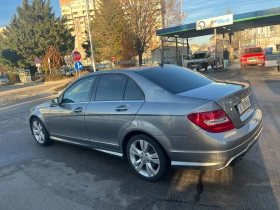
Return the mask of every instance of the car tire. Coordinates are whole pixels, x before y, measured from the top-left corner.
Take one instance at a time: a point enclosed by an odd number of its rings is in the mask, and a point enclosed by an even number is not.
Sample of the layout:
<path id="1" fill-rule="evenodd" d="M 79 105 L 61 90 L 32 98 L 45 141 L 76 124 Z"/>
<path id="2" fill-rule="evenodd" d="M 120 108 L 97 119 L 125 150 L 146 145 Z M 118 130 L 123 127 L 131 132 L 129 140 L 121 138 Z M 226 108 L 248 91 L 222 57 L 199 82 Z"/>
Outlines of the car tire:
<path id="1" fill-rule="evenodd" d="M 36 117 L 32 119 L 31 125 L 32 133 L 37 143 L 42 146 L 46 146 L 50 144 L 51 142 L 51 140 L 49 134 L 41 120 L 38 118 Z"/>
<path id="2" fill-rule="evenodd" d="M 152 138 L 146 135 L 134 135 L 129 141 L 127 145 L 126 152 L 128 161 L 133 170 L 137 175 L 146 180 L 151 181 L 157 181 L 161 179 L 167 172 L 169 164 L 169 160 L 166 154 L 162 148 L 159 143 Z"/>
<path id="3" fill-rule="evenodd" d="M 208 69 L 208 64 L 206 63 L 204 64 L 205 70 L 206 72 Z"/>

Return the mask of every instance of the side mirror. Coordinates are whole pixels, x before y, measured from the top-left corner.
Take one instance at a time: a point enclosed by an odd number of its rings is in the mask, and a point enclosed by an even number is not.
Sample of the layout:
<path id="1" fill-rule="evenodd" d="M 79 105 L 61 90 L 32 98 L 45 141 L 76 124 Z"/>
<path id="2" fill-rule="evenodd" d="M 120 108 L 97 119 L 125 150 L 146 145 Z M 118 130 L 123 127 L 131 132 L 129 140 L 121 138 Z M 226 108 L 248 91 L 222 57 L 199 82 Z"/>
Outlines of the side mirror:
<path id="1" fill-rule="evenodd" d="M 53 106 L 59 106 L 60 105 L 59 102 L 59 98 L 54 98 L 56 99 L 52 99 L 50 102 L 50 104 L 53 108 Z"/>

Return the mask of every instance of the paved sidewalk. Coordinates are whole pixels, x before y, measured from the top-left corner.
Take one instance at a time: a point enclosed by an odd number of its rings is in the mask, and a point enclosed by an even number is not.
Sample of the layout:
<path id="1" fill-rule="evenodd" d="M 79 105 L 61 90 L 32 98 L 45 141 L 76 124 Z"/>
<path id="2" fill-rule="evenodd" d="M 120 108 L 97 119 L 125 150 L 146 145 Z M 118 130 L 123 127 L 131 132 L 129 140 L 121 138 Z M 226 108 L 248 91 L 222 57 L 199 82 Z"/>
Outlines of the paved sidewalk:
<path id="1" fill-rule="evenodd" d="M 53 82 L 37 83 L 20 86 L 21 85 L 13 85 L 0 88 L 0 105 L 4 105 L 6 104 L 13 103 L 19 100 L 26 100 L 30 99 L 34 97 L 44 97 L 48 96 L 53 95 L 53 91 L 54 91 L 56 87 L 60 87 L 66 84 L 71 80 L 67 79 L 65 80 L 57 81 Z"/>

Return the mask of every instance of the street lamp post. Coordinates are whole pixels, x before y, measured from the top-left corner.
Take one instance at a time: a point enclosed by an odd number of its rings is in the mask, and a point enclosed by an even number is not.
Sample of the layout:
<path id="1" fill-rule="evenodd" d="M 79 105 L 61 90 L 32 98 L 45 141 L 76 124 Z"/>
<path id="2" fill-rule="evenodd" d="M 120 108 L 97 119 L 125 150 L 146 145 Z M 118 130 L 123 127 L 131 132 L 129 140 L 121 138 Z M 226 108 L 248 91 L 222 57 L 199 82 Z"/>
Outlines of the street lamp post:
<path id="1" fill-rule="evenodd" d="M 88 25 L 88 29 L 90 42 L 91 52 L 92 64 L 94 72 L 96 72 L 96 70 L 94 58 L 94 52 L 93 48 L 92 37 L 90 23 L 90 18 L 88 4 L 88 0 L 85 0 L 86 6 L 87 17 Z"/>

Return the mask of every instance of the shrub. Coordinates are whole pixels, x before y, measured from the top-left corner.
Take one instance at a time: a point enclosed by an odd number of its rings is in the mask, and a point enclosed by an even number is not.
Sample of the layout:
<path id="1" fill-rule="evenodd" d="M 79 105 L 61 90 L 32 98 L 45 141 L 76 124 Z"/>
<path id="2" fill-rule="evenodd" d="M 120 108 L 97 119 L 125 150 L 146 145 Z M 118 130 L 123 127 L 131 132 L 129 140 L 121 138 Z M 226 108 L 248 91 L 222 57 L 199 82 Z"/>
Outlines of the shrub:
<path id="1" fill-rule="evenodd" d="M 53 81 L 57 81 L 61 80 L 65 78 L 62 74 L 48 74 L 44 76 L 46 82 Z"/>
<path id="2" fill-rule="evenodd" d="M 89 73 L 88 71 L 82 71 L 80 72 L 80 76 L 81 76 L 85 75 Z M 76 73 L 74 77 L 75 79 L 79 77 L 79 71 L 77 74 Z"/>

